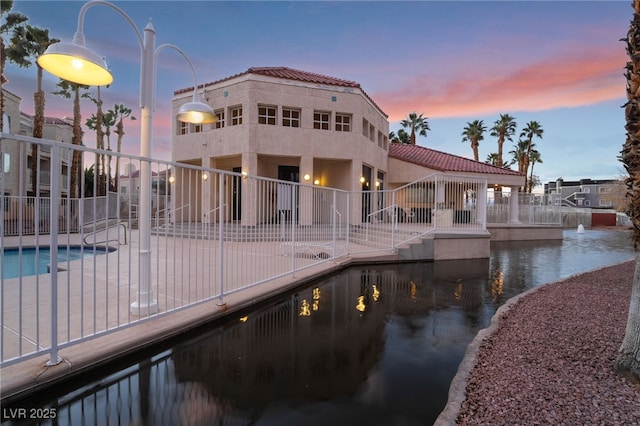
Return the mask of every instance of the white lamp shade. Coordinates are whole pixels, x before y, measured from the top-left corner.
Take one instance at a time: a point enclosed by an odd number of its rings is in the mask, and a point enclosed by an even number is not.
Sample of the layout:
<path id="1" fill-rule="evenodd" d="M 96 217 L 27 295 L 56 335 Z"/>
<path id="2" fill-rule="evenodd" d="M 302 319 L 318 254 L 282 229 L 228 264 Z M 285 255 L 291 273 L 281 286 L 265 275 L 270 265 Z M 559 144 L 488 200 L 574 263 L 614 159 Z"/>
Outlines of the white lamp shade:
<path id="1" fill-rule="evenodd" d="M 192 101 L 184 104 L 180 108 L 177 115 L 177 119 L 182 122 L 197 124 L 209 124 L 217 122 L 218 120 L 212 108 L 204 103 Z"/>
<path id="2" fill-rule="evenodd" d="M 103 58 L 91 50 L 77 44 L 59 43 L 55 43 L 47 48 L 44 54 L 38 57 L 37 62 L 42 68 L 54 75 L 68 81 L 79 84 L 93 86 L 102 86 L 111 84 L 114 78 L 108 70 L 106 63 Z"/>

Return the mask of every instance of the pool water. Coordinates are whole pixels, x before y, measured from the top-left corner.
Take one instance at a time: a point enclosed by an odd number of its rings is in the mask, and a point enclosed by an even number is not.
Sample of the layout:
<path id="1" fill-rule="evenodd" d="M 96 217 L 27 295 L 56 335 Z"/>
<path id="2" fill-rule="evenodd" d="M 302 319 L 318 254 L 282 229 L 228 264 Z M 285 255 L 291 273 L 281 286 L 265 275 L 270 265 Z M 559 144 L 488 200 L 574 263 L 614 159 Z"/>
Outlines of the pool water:
<path id="1" fill-rule="evenodd" d="M 22 250 L 15 248 L 4 249 L 2 256 L 2 278 L 7 279 L 49 273 L 51 263 L 51 253 L 49 247 L 23 247 Z M 58 264 L 104 254 L 108 251 L 104 249 L 91 246 L 60 246 L 58 249 L 57 262 Z"/>

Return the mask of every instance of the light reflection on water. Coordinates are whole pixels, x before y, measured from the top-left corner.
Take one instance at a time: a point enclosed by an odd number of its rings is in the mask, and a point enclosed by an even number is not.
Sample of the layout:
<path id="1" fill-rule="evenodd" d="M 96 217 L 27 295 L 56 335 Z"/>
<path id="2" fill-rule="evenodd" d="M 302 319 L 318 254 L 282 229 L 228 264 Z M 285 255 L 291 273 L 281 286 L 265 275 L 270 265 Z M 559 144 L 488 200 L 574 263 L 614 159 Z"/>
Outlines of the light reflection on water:
<path id="1" fill-rule="evenodd" d="M 479 329 L 486 327 L 496 309 L 509 298 L 535 286 L 581 272 L 630 259 L 633 255 L 628 233 L 616 231 L 588 231 L 584 234 L 565 230 L 563 242 L 514 242 L 493 244 L 491 259 L 373 266 L 352 268 L 281 298 L 278 302 L 240 314 L 228 321 L 131 366 L 121 366 L 120 371 L 73 390 L 62 390 L 41 400 L 40 405 L 57 407 L 57 424 L 118 424 L 323 425 L 423 425 L 432 423 L 446 403 L 448 388 L 467 347 Z"/>

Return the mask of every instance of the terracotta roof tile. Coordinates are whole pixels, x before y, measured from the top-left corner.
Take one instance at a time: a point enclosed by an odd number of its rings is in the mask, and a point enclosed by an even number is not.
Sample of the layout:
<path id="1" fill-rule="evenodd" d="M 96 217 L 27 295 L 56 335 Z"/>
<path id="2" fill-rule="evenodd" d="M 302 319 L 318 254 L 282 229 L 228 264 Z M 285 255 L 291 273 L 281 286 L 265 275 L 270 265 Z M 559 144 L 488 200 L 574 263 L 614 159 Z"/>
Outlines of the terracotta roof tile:
<path id="1" fill-rule="evenodd" d="M 511 175 L 517 176 L 521 175 L 519 172 L 479 162 L 469 159 L 416 145 L 396 143 L 389 143 L 389 157 L 415 164 L 439 171 L 492 174 Z"/>
<path id="2" fill-rule="evenodd" d="M 240 73 L 212 82 L 206 83 L 198 87 L 208 87 L 243 75 L 252 74 L 256 74 L 278 78 L 311 83 L 329 85 L 342 87 L 359 89 L 370 102 L 374 105 L 387 117 L 388 116 L 373 100 L 362 88 L 360 84 L 356 82 L 319 74 L 303 71 L 286 67 L 250 67 L 247 71 Z M 174 91 L 174 95 L 192 92 L 193 88 L 191 86 L 186 88 Z"/>

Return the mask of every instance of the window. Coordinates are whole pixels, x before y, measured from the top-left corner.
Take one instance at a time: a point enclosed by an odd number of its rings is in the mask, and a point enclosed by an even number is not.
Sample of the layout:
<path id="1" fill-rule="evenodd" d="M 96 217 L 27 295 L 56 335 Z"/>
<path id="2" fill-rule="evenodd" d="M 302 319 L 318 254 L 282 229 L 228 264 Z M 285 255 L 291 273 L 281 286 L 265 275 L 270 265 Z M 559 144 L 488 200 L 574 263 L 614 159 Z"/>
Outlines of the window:
<path id="1" fill-rule="evenodd" d="M 299 109 L 283 108 L 282 115 L 282 125 L 285 127 L 300 127 L 300 117 L 301 113 Z"/>
<path id="2" fill-rule="evenodd" d="M 225 114 L 224 109 L 218 109 L 220 110 L 215 110 L 214 113 L 216 114 L 218 121 L 214 124 L 214 128 L 218 129 L 220 128 L 224 128 L 225 126 Z"/>
<path id="3" fill-rule="evenodd" d="M 388 150 L 388 137 L 385 135 L 383 135 L 383 148 L 385 151 Z"/>
<path id="4" fill-rule="evenodd" d="M 601 193 L 610 193 L 612 189 L 611 187 L 598 187 L 598 192 Z"/>
<path id="5" fill-rule="evenodd" d="M 9 192 L 5 192 L 4 195 L 4 204 L 3 202 L 4 208 L 4 212 L 9 212 L 10 208 L 10 200 L 9 198 L 11 194 Z"/>
<path id="6" fill-rule="evenodd" d="M 276 125 L 276 116 L 277 106 L 270 106 L 258 105 L 258 124 Z"/>
<path id="7" fill-rule="evenodd" d="M 612 205 L 613 205 L 611 200 L 599 200 L 599 206 L 602 207 L 612 207 Z"/>
<path id="8" fill-rule="evenodd" d="M 203 131 L 203 124 L 192 124 L 192 130 L 194 133 L 198 133 Z"/>
<path id="9" fill-rule="evenodd" d="M 330 130 L 329 129 L 330 112 L 317 111 L 314 111 L 314 129 Z"/>
<path id="10" fill-rule="evenodd" d="M 335 122 L 335 130 L 338 131 L 348 132 L 351 131 L 351 115 L 348 114 L 336 113 Z"/>
<path id="11" fill-rule="evenodd" d="M 11 167 L 11 155 L 8 153 L 4 153 L 3 156 L 3 161 L 2 168 L 4 173 L 10 173 Z"/>
<path id="12" fill-rule="evenodd" d="M 375 128 L 371 123 L 369 126 L 369 139 L 373 142 L 375 143 Z"/>
<path id="13" fill-rule="evenodd" d="M 188 134 L 189 123 L 183 122 L 179 122 L 179 135 L 183 135 Z"/>
<path id="14" fill-rule="evenodd" d="M 590 187 L 584 187 L 583 189 L 582 187 L 582 192 L 585 193 L 590 193 Z"/>
<path id="15" fill-rule="evenodd" d="M 362 135 L 368 138 L 369 126 L 369 124 L 367 120 L 365 119 L 363 119 L 362 124 Z"/>
<path id="16" fill-rule="evenodd" d="M 242 106 L 236 106 L 238 107 L 234 107 L 230 108 L 231 121 L 231 125 L 233 126 L 242 124 L 242 116 L 243 112 L 242 110 Z"/>
<path id="17" fill-rule="evenodd" d="M 379 131 L 378 134 L 378 146 L 382 148 L 383 146 L 383 136 L 382 132 Z"/>
<path id="18" fill-rule="evenodd" d="M 6 133 L 12 133 L 11 124 L 11 118 L 8 114 L 4 113 L 3 114 L 2 118 L 3 120 L 3 131 Z"/>

